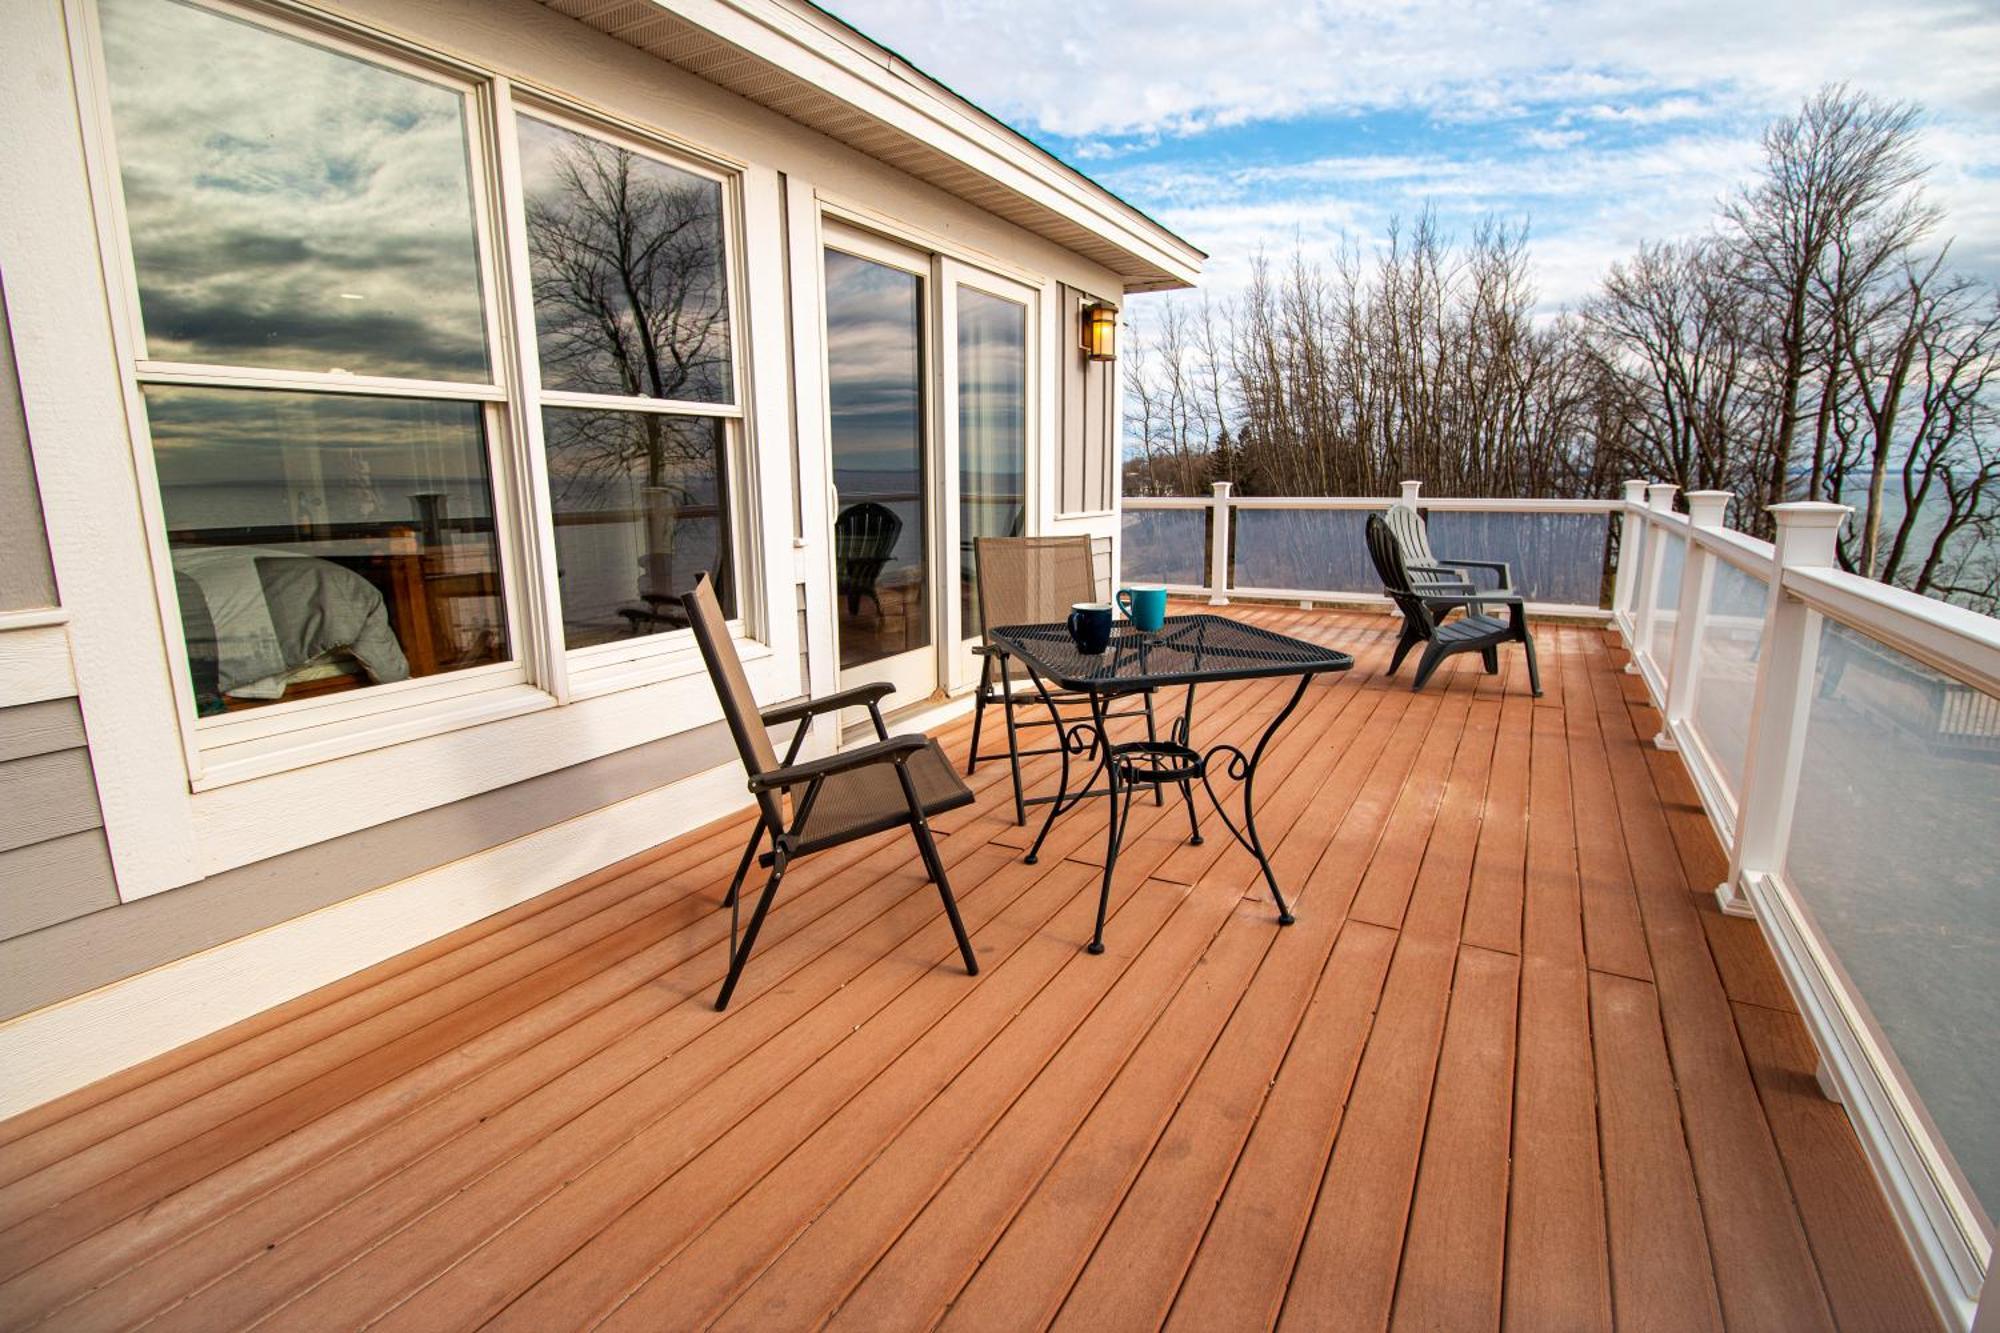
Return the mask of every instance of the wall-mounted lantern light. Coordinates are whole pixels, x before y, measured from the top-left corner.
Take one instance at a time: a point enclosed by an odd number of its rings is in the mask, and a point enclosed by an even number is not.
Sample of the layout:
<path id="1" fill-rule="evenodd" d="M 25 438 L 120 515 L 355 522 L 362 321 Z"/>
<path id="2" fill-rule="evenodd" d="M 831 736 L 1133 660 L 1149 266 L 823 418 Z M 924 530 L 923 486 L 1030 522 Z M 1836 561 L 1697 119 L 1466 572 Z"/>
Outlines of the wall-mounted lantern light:
<path id="1" fill-rule="evenodd" d="M 1089 359 L 1095 361 L 1113 361 L 1116 357 L 1116 332 L 1118 311 L 1116 307 L 1100 302 L 1085 302 L 1081 308 L 1079 320 L 1079 349 Z"/>

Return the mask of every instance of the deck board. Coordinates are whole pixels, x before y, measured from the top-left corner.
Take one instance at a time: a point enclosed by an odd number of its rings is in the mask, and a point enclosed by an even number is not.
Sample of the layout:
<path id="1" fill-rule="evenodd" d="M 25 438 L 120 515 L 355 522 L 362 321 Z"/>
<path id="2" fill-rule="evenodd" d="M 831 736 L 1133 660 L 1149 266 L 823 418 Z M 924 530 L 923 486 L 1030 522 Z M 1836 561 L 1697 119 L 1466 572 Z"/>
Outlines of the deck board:
<path id="1" fill-rule="evenodd" d="M 1312 685 L 1259 772 L 1259 819 L 1300 923 L 1280 931 L 1256 867 L 1204 805 L 1196 847 L 1179 803 L 1135 802 L 1103 957 L 1081 953 L 1095 909 L 1105 818 L 1099 801 L 1058 820 L 1037 866 L 1019 860 L 1041 816 L 1015 827 L 1005 761 L 979 765 L 976 805 L 940 821 L 940 844 L 983 966 L 970 981 L 908 841 L 889 834 L 799 863 L 729 1014 L 709 1008 L 726 962 L 727 916 L 716 907 L 749 824 L 729 817 L 0 1125 L 0 1325 L 62 1329 L 292 1327 L 678 1327 L 1247 1328 L 1937 1327 L 1846 1118 L 1813 1089 L 1810 1045 L 1753 923 L 1720 916 L 1705 896 L 1723 861 L 1678 758 L 1650 745 L 1657 723 L 1597 628 L 1538 626 L 1546 696 L 1531 701 L 1517 652 L 1495 678 L 1456 658 L 1421 695 L 1385 676 L 1393 622 L 1367 613 L 1236 606 L 1229 613 L 1358 652 L 1356 671 Z M 1288 684 L 1249 681 L 1204 692 L 1198 736 L 1247 746 L 1290 695 Z M 1023 765 L 1030 791 L 1049 790 L 1058 760 Z M 971 728 L 958 721 L 939 740 L 962 763 Z"/>

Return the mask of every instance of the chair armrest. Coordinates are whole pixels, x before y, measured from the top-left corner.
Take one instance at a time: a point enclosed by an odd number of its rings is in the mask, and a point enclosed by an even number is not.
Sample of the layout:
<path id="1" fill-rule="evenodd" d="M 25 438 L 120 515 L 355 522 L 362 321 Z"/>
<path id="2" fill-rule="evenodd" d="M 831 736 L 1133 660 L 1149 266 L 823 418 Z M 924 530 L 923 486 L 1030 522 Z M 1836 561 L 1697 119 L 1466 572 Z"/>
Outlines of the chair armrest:
<path id="1" fill-rule="evenodd" d="M 824 757 L 754 775 L 749 780 L 749 791 L 756 793 L 801 785 L 836 774 L 880 763 L 902 764 L 929 745 L 929 739 L 919 733 L 898 736 Z"/>
<path id="2" fill-rule="evenodd" d="M 830 694 L 791 702 L 760 712 L 760 718 L 767 727 L 774 727 L 785 723 L 813 717 L 819 714 L 844 708 L 873 705 L 894 691 L 894 685 L 888 682 L 872 682 Z"/>
<path id="3" fill-rule="evenodd" d="M 1438 556 L 1438 560 L 1443 564 L 1489 570 L 1494 572 L 1500 580 L 1500 589 L 1510 589 L 1513 583 L 1510 562 L 1479 559 Z"/>

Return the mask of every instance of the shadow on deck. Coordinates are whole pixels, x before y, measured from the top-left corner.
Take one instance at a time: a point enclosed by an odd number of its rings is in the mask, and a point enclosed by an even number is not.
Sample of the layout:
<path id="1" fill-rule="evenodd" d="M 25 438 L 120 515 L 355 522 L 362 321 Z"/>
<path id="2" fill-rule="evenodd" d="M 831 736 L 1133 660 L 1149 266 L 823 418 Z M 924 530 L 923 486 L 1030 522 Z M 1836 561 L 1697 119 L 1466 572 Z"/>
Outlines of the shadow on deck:
<path id="1" fill-rule="evenodd" d="M 1186 847 L 1183 811 L 1139 801 L 1119 866 L 1105 956 L 1086 956 L 1105 823 L 1097 801 L 1059 822 L 1039 866 L 1022 865 L 1002 761 L 979 768 L 980 803 L 941 821 L 942 845 L 983 969 L 968 980 L 908 838 L 880 838 L 804 860 L 790 876 L 730 1013 L 712 1013 L 728 929 L 717 903 L 749 826 L 739 817 L 689 835 L 0 1126 L 0 1324 L 215 1330 L 273 1316 L 278 1327 L 742 1327 L 1074 1327 L 1299 1328 L 1934 1327 L 1918 1278 L 1842 1113 L 1816 1092 L 1813 1051 L 1755 926 L 1712 908 L 1724 861 L 1677 759 L 1646 744 L 1658 722 L 1599 629 L 1540 628 L 1547 697 L 1458 657 L 1422 695 L 1380 677 L 1395 628 L 1378 615 L 1236 607 L 1231 613 L 1356 652 L 1355 672 L 1316 681 L 1265 762 L 1259 822 L 1301 919 L 1281 932 L 1250 860 L 1223 835 Z M 1283 702 L 1278 682 L 1215 687 L 1197 713 L 1197 736 L 1243 741 Z M 940 735 L 962 761 L 968 723 Z"/>

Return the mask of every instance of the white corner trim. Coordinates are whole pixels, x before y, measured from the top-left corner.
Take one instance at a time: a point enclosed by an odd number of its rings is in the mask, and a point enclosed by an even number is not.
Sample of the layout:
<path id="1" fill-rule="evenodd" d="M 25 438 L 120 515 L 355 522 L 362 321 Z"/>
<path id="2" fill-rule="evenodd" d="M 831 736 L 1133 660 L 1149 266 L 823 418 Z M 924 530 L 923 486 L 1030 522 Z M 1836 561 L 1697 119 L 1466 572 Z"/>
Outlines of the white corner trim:
<path id="1" fill-rule="evenodd" d="M 0 1023 L 0 1118 L 11 1116 L 394 956 L 724 815 L 747 802 L 741 769 L 732 762 L 68 1000 Z"/>
<path id="2" fill-rule="evenodd" d="M 0 622 L 0 709 L 52 699 L 74 696 L 78 693 L 66 627 L 60 622 L 22 625 Z"/>

